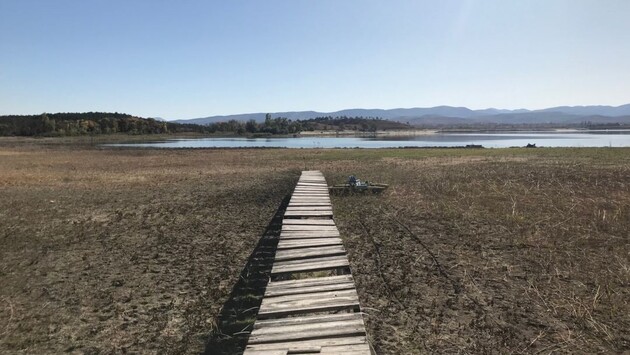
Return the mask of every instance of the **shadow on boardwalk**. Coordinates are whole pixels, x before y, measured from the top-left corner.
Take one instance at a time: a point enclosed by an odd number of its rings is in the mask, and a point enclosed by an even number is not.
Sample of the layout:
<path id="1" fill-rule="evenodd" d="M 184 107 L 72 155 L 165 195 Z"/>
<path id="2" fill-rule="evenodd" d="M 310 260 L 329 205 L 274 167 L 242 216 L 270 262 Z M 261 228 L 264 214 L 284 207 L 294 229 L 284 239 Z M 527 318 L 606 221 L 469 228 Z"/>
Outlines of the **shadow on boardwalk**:
<path id="1" fill-rule="evenodd" d="M 250 256 L 248 262 L 239 276 L 239 280 L 232 290 L 229 299 L 224 305 L 217 319 L 217 327 L 210 335 L 204 354 L 242 354 L 247 344 L 248 336 L 251 331 L 269 279 L 282 226 L 282 220 L 291 196 L 286 196 L 270 222 L 256 247 Z"/>

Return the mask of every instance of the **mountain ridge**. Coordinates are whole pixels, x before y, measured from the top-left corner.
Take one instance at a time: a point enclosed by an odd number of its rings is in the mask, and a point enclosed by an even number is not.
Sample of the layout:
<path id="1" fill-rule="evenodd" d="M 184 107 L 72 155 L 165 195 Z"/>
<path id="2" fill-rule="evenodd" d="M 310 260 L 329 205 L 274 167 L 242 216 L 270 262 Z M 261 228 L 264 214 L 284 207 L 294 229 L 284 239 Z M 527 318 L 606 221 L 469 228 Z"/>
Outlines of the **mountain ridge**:
<path id="1" fill-rule="evenodd" d="M 274 117 L 285 117 L 292 120 L 303 120 L 326 116 L 337 117 L 341 116 L 354 117 L 376 117 L 384 119 L 411 123 L 429 120 L 434 123 L 438 122 L 441 117 L 463 123 L 522 123 L 579 122 L 585 118 L 592 117 L 606 117 L 611 119 L 606 121 L 614 122 L 618 116 L 620 122 L 627 122 L 626 116 L 630 116 L 630 104 L 616 106 L 597 105 L 581 106 L 559 106 L 536 110 L 520 109 L 506 109 L 490 108 L 473 110 L 466 107 L 446 106 L 382 109 L 373 109 L 353 108 L 330 112 L 306 111 L 297 111 L 275 112 L 269 113 Z M 245 121 L 253 119 L 257 122 L 263 122 L 267 113 L 259 112 L 241 114 L 212 116 L 188 119 L 180 119 L 170 121 L 177 123 L 207 124 L 232 120 Z"/>

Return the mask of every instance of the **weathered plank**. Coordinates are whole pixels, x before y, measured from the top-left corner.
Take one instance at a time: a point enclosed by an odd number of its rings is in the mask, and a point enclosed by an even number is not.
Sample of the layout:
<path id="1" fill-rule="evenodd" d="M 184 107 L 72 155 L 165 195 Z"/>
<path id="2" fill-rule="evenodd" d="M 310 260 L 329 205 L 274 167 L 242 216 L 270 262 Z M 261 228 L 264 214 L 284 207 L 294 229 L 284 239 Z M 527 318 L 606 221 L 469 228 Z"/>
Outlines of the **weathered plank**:
<path id="1" fill-rule="evenodd" d="M 266 289 L 264 297 L 270 297 L 286 295 L 314 293 L 328 291 L 344 290 L 355 289 L 354 282 L 350 281 L 349 282 L 337 283 L 324 284 L 318 285 L 310 285 L 298 287 L 289 287 L 279 288 L 277 287 L 269 289 Z"/>
<path id="2" fill-rule="evenodd" d="M 358 345 L 367 345 L 367 340 L 365 336 L 352 336 L 354 337 L 326 338 L 301 341 L 297 341 L 276 343 L 262 344 L 248 345 L 246 350 L 245 354 L 249 354 L 247 351 L 252 350 L 264 350 L 285 349 L 289 351 L 298 353 L 302 352 L 306 349 L 310 349 L 317 348 L 322 349 L 330 347 L 334 347 Z M 339 352 L 338 354 L 343 354 L 343 352 Z"/>
<path id="3" fill-rule="evenodd" d="M 322 199 L 326 200 L 326 199 L 330 200 L 330 199 L 329 195 L 311 196 L 307 196 L 295 195 L 290 198 L 292 199 L 298 200 L 311 199 L 309 200 L 316 199 Z"/>
<path id="4" fill-rule="evenodd" d="M 301 235 L 308 236 L 315 236 L 319 235 L 326 236 L 340 236 L 340 232 L 337 230 L 314 231 L 309 231 L 305 230 L 299 231 L 288 230 L 285 230 L 281 231 L 281 237 L 284 236 L 297 236 Z"/>
<path id="5" fill-rule="evenodd" d="M 271 274 L 273 275 L 287 273 L 310 272 L 315 271 L 328 270 L 340 268 L 349 267 L 349 263 L 346 256 L 331 256 L 329 257 L 321 257 L 308 259 L 304 259 L 285 261 L 277 262 L 273 264 Z"/>
<path id="6" fill-rule="evenodd" d="M 362 319 L 351 319 L 338 321 L 326 322 L 309 323 L 297 325 L 260 328 L 252 331 L 249 342 L 252 344 L 286 341 L 304 340 L 315 339 L 324 336 L 348 336 L 365 335 L 364 323 Z"/>
<path id="7" fill-rule="evenodd" d="M 293 207 L 326 207 L 332 209 L 332 205 L 330 205 L 330 202 L 320 201 L 316 202 L 290 202 L 289 206 L 286 208 Z"/>
<path id="8" fill-rule="evenodd" d="M 289 207 L 299 207 L 318 206 L 322 206 L 331 207 L 333 206 L 329 203 L 331 202 L 290 202 L 288 206 Z"/>
<path id="9" fill-rule="evenodd" d="M 283 225 L 282 228 L 283 231 L 338 231 L 337 227 L 334 225 L 304 225 L 291 224 L 287 225 Z"/>
<path id="10" fill-rule="evenodd" d="M 285 249 L 304 248 L 308 247 L 323 246 L 343 245 L 342 240 L 337 237 L 319 238 L 305 238 L 297 239 L 291 238 L 281 239 L 278 243 L 277 250 Z"/>
<path id="11" fill-rule="evenodd" d="M 339 313 L 337 314 L 326 314 L 302 316 L 274 319 L 259 320 L 254 325 L 254 330 L 271 327 L 282 326 L 289 326 L 307 324 L 316 323 L 321 322 L 321 323 L 337 321 L 362 319 L 362 313 Z"/>
<path id="12" fill-rule="evenodd" d="M 282 231 L 279 239 L 285 239 L 316 238 L 326 238 L 335 237 L 340 238 L 340 231 L 330 230 L 328 231 Z"/>
<path id="13" fill-rule="evenodd" d="M 340 238 L 339 234 L 307 234 L 303 235 L 297 234 L 291 234 L 287 235 L 281 236 L 280 240 L 298 240 L 321 239 Z"/>
<path id="14" fill-rule="evenodd" d="M 295 205 L 300 204 L 309 206 L 314 204 L 312 203 L 317 203 L 330 205 L 332 208 L 330 200 L 323 198 L 313 199 L 315 198 L 300 198 L 298 199 L 291 199 L 289 203 L 291 205 Z"/>
<path id="15" fill-rule="evenodd" d="M 288 350 L 281 349 L 275 350 L 260 350 L 250 349 L 245 351 L 243 354 L 246 355 L 287 355 L 289 354 Z M 321 349 L 320 347 L 317 353 L 321 353 Z"/>
<path id="16" fill-rule="evenodd" d="M 338 283 L 342 283 L 353 282 L 352 275 L 334 275 L 336 276 L 317 277 L 313 278 L 290 280 L 277 281 L 271 282 L 267 285 L 267 289 L 273 289 L 277 288 L 284 289 L 292 287 L 301 287 L 321 285 L 325 285 Z"/>
<path id="17" fill-rule="evenodd" d="M 268 323 L 264 326 L 255 327 L 251 334 L 252 335 L 258 335 L 293 332 L 299 332 L 311 329 L 315 330 L 330 327 L 354 324 L 363 324 L 363 320 L 360 313 L 344 313 L 346 314 L 334 315 L 322 315 L 315 317 L 305 317 L 285 318 L 281 320 L 284 322 Z M 283 321 L 288 320 L 287 322 Z"/>
<path id="18" fill-rule="evenodd" d="M 295 297 L 300 295 L 283 296 L 264 299 L 259 310 L 258 319 L 265 319 L 290 315 L 319 312 L 349 310 L 358 310 L 359 306 L 358 297 L 355 290 L 349 291 L 337 291 L 330 293 L 325 292 L 310 294 L 308 298 L 300 297 Z"/>
<path id="19" fill-rule="evenodd" d="M 288 211 L 332 211 L 332 207 L 324 206 L 290 206 L 285 210 Z"/>
<path id="20" fill-rule="evenodd" d="M 316 239 L 321 239 L 340 238 L 339 234 L 310 234 L 302 235 L 296 234 L 294 235 L 285 235 L 280 238 L 280 240 L 285 240 Z"/>
<path id="21" fill-rule="evenodd" d="M 326 200 L 330 201 L 330 199 L 329 195 L 324 195 L 320 196 L 294 196 L 290 199 L 295 200 Z"/>
<path id="22" fill-rule="evenodd" d="M 355 289 L 349 290 L 327 291 L 320 292 L 312 294 L 297 294 L 273 297 L 268 298 L 264 298 L 261 305 L 261 309 L 266 309 L 276 307 L 284 307 L 285 304 L 303 300 L 314 300 L 312 299 L 329 300 L 327 301 L 357 296 L 357 293 Z"/>
<path id="23" fill-rule="evenodd" d="M 283 225 L 321 225 L 334 226 L 335 224 L 334 220 L 328 219 L 286 219 L 282 221 Z"/>
<path id="24" fill-rule="evenodd" d="M 307 217 L 311 216 L 316 217 L 322 217 L 327 216 L 332 217 L 332 211 L 286 211 L 285 214 L 286 217 Z"/>
<path id="25" fill-rule="evenodd" d="M 276 253 L 275 258 L 275 262 L 290 260 L 309 258 L 326 256 L 341 255 L 345 255 L 345 249 L 340 244 L 335 246 L 314 247 L 306 248 L 292 249 L 280 250 Z"/>
<path id="26" fill-rule="evenodd" d="M 292 197 L 292 199 L 297 199 L 295 200 L 304 199 L 330 199 L 328 194 L 324 195 L 326 194 L 317 195 L 319 194 L 294 194 Z"/>

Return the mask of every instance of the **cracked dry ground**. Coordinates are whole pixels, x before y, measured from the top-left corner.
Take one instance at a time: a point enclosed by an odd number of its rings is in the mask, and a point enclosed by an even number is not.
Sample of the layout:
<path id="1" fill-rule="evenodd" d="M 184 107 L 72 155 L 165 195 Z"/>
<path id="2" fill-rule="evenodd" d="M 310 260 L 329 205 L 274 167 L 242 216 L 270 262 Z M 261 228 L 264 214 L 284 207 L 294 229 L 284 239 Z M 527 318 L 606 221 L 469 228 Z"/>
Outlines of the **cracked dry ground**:
<path id="1" fill-rule="evenodd" d="M 123 150 L 34 145 L 0 145 L 0 353 L 78 353 L 103 354 L 127 352 L 184 354 L 203 352 L 216 320 L 265 228 L 304 168 L 321 170 L 330 182 L 341 182 L 350 174 L 392 185 L 382 196 L 333 196 L 334 212 L 352 265 L 371 340 L 378 354 L 435 353 L 620 353 L 630 350 L 630 240 L 630 149 L 378 150 Z"/>

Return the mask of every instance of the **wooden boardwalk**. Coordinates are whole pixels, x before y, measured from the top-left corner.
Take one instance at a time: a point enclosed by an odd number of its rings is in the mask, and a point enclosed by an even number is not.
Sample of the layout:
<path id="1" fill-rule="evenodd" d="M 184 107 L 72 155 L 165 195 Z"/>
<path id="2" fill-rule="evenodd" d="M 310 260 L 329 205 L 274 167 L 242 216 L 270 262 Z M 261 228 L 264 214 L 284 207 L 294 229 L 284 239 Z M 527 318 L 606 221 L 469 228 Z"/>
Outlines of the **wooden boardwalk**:
<path id="1" fill-rule="evenodd" d="M 271 274 L 271 280 L 267 287 L 244 354 L 249 355 L 326 354 L 371 355 L 358 298 L 346 253 L 338 230 L 334 222 L 332 208 L 325 179 L 320 171 L 303 171 L 285 213 L 280 237 Z"/>

